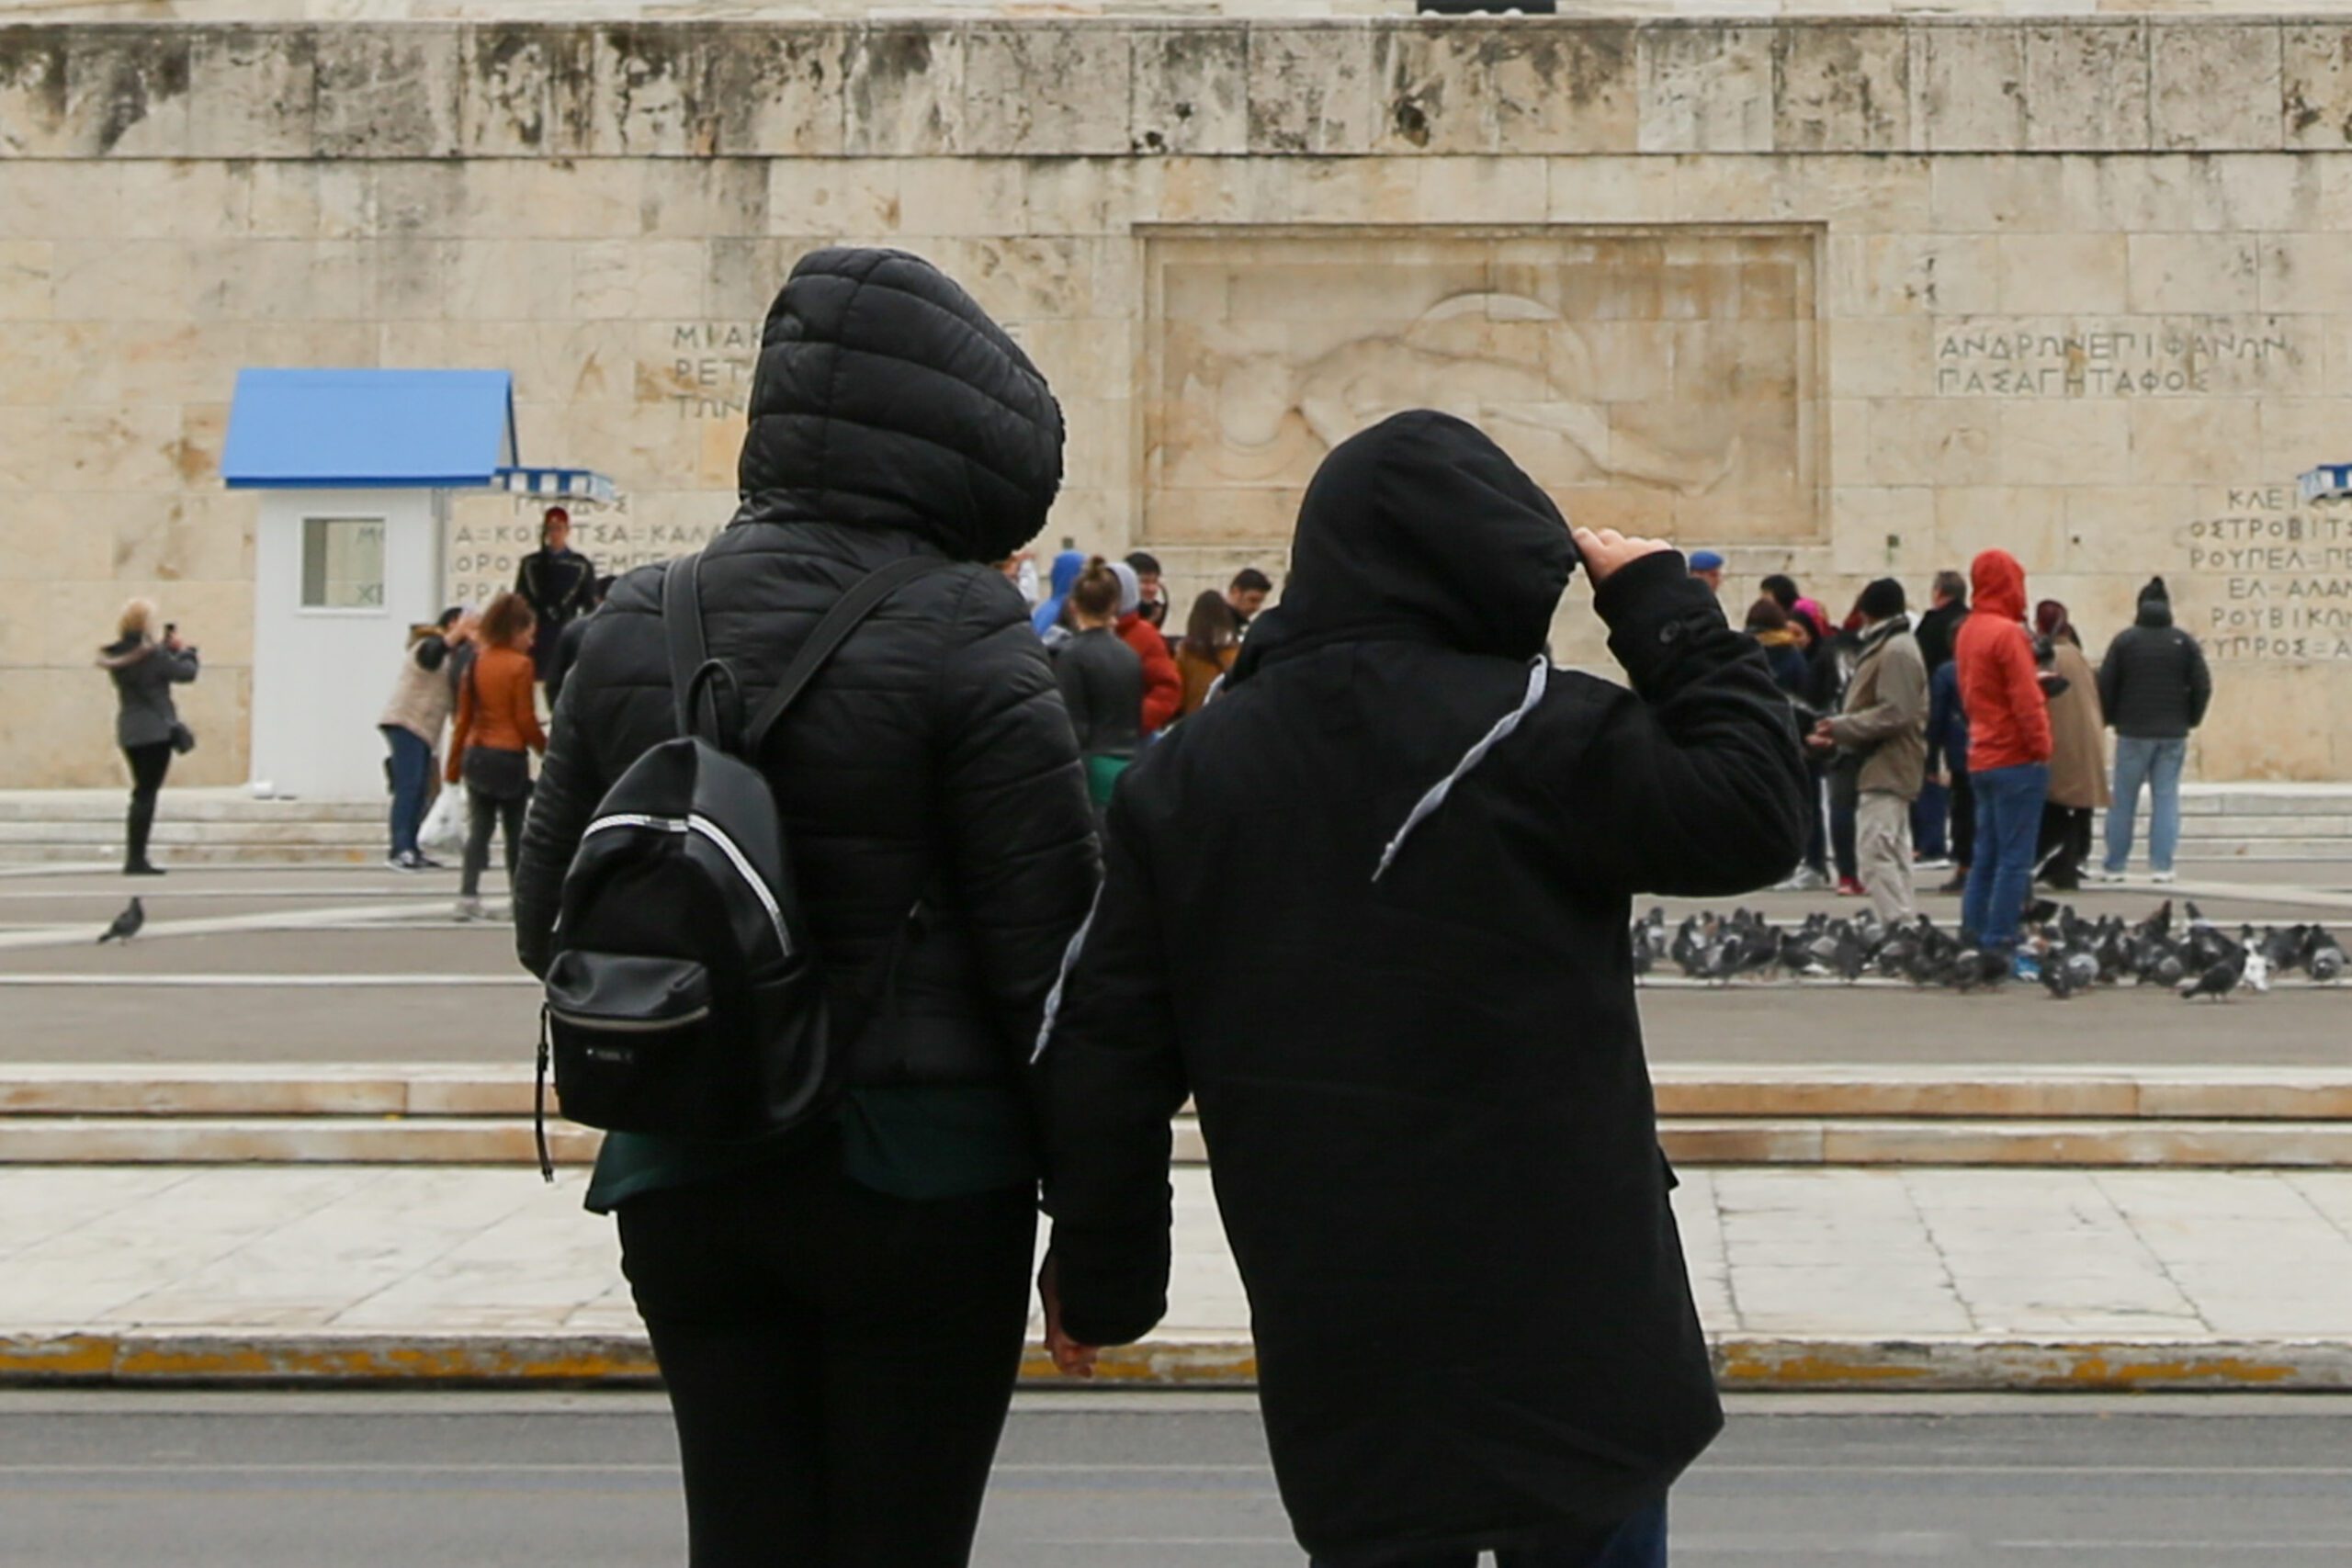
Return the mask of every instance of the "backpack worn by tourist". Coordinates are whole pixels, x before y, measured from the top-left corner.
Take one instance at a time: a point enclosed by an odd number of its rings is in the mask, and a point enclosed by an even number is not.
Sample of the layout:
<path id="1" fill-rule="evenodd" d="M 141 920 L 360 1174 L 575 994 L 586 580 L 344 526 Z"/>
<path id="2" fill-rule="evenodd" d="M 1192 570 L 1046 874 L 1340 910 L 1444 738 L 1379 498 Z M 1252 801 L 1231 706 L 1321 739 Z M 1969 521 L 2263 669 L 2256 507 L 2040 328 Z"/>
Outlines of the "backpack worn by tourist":
<path id="1" fill-rule="evenodd" d="M 757 760 L 776 724 L 851 634 L 890 593 L 943 563 L 920 556 L 891 564 L 857 583 L 820 622 L 748 725 L 741 724 L 741 691 L 729 664 L 708 657 L 696 590 L 697 555 L 672 563 L 663 584 L 663 618 L 681 735 L 643 753 L 605 794 L 562 882 L 555 955 L 547 974 L 537 1096 L 540 1164 L 551 1179 L 545 1134 L 544 1086 L 550 1061 L 564 1116 L 596 1128 L 709 1139 L 752 1139 L 791 1129 L 824 1111 L 839 1085 L 850 1042 L 828 1020 L 824 976 L 800 909 L 778 804 Z"/>

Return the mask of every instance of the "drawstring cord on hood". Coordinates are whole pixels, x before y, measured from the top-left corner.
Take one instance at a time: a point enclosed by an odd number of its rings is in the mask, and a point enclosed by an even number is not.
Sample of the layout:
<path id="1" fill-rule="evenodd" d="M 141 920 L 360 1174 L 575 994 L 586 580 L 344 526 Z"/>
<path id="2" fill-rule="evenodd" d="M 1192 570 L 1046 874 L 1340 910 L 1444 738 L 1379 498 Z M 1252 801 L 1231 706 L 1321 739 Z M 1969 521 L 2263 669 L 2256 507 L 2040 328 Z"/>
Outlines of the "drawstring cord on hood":
<path id="1" fill-rule="evenodd" d="M 1387 843 L 1371 880 L 1378 883 L 1389 870 L 1411 833 L 1442 806 L 1453 785 L 1472 771 L 1538 706 L 1547 691 L 1550 670 L 1547 659 L 1540 655 L 1530 661 L 1528 685 L 1521 702 L 1465 752 L 1451 773 L 1420 797 L 1393 839 Z"/>

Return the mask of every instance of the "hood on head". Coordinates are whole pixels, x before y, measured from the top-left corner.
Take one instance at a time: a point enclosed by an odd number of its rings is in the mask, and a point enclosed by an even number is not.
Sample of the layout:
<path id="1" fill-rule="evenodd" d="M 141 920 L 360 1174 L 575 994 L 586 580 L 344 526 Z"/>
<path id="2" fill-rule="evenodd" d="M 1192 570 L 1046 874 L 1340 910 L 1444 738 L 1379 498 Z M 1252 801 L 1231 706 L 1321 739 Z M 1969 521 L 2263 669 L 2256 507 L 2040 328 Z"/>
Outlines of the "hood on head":
<path id="1" fill-rule="evenodd" d="M 2136 623 L 2142 626 L 2168 627 L 2175 623 L 2167 588 L 2162 576 L 2155 576 L 2142 589 L 2138 599 Z"/>
<path id="2" fill-rule="evenodd" d="M 1088 558 L 1084 552 L 1077 550 L 1067 550 L 1057 555 L 1052 564 L 1050 577 L 1052 592 L 1057 596 L 1066 596 L 1073 587 L 1085 567 Z"/>
<path id="3" fill-rule="evenodd" d="M 1972 565 L 1972 601 L 1975 611 L 1994 614 L 2004 619 L 2023 622 L 2027 604 L 2025 570 L 2010 553 L 1998 549 L 1989 549 L 1978 554 Z"/>
<path id="4" fill-rule="evenodd" d="M 743 521 L 813 520 L 913 532 L 961 560 L 995 561 L 1012 554 L 1038 534 L 1061 483 L 1064 423 L 1048 385 L 1023 351 L 957 285 L 920 256 L 882 249 L 842 248 L 815 252 L 801 259 L 768 312 L 752 387 L 749 426 L 738 466 Z"/>
<path id="5" fill-rule="evenodd" d="M 1476 653 L 1529 660 L 1544 651 L 1553 613 L 1578 558 L 1563 515 L 1548 496 L 1492 439 L 1464 421 L 1428 410 L 1396 414 L 1340 444 L 1327 456 L 1306 493 L 1295 532 L 1283 602 L 1254 623 L 1233 680 L 1287 650 L 1340 642 L 1392 638 L 1428 642 Z"/>
<path id="6" fill-rule="evenodd" d="M 1109 569 L 1120 585 L 1120 596 L 1117 614 L 1122 617 L 1137 613 L 1143 601 L 1139 575 L 1135 569 L 1124 560 L 1109 563 Z"/>

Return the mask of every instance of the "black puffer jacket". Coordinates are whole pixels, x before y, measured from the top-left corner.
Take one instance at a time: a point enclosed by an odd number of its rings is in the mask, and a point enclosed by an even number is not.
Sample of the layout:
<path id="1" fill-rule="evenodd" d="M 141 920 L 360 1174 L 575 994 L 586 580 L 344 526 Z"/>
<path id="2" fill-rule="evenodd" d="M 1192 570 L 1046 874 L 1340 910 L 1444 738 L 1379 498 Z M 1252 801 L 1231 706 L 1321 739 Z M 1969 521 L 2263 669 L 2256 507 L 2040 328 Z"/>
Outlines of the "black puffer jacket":
<path id="1" fill-rule="evenodd" d="M 920 897 L 927 915 L 901 957 L 890 999 L 852 1062 L 857 1083 L 1002 1079 L 1025 1057 L 1043 1000 L 1097 880 L 1092 818 L 1069 719 L 1018 592 L 985 562 L 1009 555 L 1041 527 L 1061 476 L 1061 418 L 1043 379 L 1008 337 L 952 282 L 918 258 L 878 251 L 829 251 L 804 259 L 769 312 L 753 385 L 738 516 L 705 550 L 699 578 L 710 653 L 734 663 L 754 707 L 823 614 L 861 577 L 910 553 L 941 557 L 942 569 L 898 591 L 845 644 L 773 737 L 763 762 L 781 805 L 809 919 L 841 1003 L 853 1007 Z M 526 966 L 544 969 L 563 874 L 600 795 L 639 754 L 675 732 L 660 606 L 661 570 L 628 576 L 587 626 L 564 690 L 524 840 L 516 893 L 517 947 Z"/>
<path id="2" fill-rule="evenodd" d="M 2105 722 L 2120 736 L 2140 739 L 2181 739 L 2201 724 L 2211 695 L 2211 673 L 2199 646 L 2191 635 L 2175 626 L 2170 603 L 2159 581 L 2140 599 L 2136 622 L 2111 641 L 2097 676 Z"/>
<path id="3" fill-rule="evenodd" d="M 1759 654 L 1671 551 L 1627 565 L 1594 598 L 1634 690 L 1547 667 L 1539 653 L 1575 558 L 1566 525 L 1539 488 L 1470 425 L 1426 412 L 1398 416 L 1336 448 L 1306 493 L 1283 604 L 1255 625 L 1223 696 L 1143 754 L 1111 802 L 1106 883 L 1042 1054 L 1055 1252 L 1068 1330 L 1095 1344 L 1135 1340 L 1162 1314 L 1170 1258 L 1169 1113 L 1194 1096 L 1224 1219 L 1250 1300 L 1264 1416 L 1280 1487 L 1302 1544 L 1339 1563 L 1493 1548 L 1614 1521 L 1657 1496 L 1716 1433 L 1721 1415 L 1668 1199 L 1635 1002 L 1628 927 L 1634 891 L 1733 896 L 1784 875 L 1805 842 L 1805 773 L 1789 708 Z"/>

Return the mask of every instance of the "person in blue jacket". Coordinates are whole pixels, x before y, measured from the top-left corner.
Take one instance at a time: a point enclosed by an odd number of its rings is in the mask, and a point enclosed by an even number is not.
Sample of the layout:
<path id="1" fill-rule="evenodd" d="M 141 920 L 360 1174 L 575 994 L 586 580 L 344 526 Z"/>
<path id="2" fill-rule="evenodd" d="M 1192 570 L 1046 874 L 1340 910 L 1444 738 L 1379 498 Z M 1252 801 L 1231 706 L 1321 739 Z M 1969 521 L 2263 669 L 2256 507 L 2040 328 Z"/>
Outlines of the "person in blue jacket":
<path id="1" fill-rule="evenodd" d="M 1039 637 L 1046 637 L 1057 627 L 1062 627 L 1068 599 L 1071 589 L 1085 568 L 1089 558 L 1080 550 L 1066 550 L 1055 557 L 1050 574 L 1051 593 L 1033 612 L 1033 626 Z"/>

